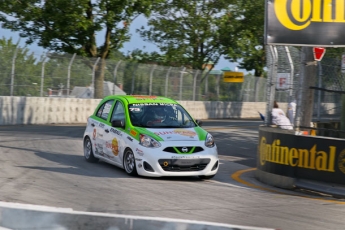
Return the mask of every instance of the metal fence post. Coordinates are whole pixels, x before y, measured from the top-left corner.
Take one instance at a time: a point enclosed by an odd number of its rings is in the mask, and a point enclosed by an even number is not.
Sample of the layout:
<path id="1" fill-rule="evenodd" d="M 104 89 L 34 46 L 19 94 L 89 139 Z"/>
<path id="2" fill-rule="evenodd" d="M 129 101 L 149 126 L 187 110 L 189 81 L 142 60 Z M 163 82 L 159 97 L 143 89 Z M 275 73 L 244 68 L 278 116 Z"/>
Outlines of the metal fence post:
<path id="1" fill-rule="evenodd" d="M 98 57 L 93 67 L 92 74 L 92 80 L 93 94 L 93 99 L 95 96 L 95 73 L 96 67 L 100 59 L 100 57 Z"/>
<path id="2" fill-rule="evenodd" d="M 168 87 L 168 80 L 170 73 L 170 72 L 172 68 L 173 67 L 169 67 L 168 71 L 166 75 L 165 84 L 165 97 L 167 97 Z"/>
<path id="3" fill-rule="evenodd" d="M 41 75 L 41 79 L 40 92 L 40 97 L 43 97 L 43 93 L 44 79 L 45 61 L 47 57 L 48 56 L 45 56 L 42 63 Z"/>
<path id="4" fill-rule="evenodd" d="M 320 117 L 321 101 L 321 91 L 322 90 L 318 90 L 318 94 L 317 107 L 317 120 L 320 121 Z M 319 68 L 318 71 L 318 85 L 319 89 L 322 87 L 322 66 L 320 61 L 317 62 Z"/>
<path id="5" fill-rule="evenodd" d="M 132 75 L 132 79 L 131 94 L 133 95 L 134 94 L 135 82 L 135 74 L 136 68 L 133 68 Z M 138 65 L 137 66 L 138 68 Z"/>
<path id="6" fill-rule="evenodd" d="M 205 98 L 208 99 L 208 82 L 209 74 L 207 74 L 205 81 Z"/>
<path id="7" fill-rule="evenodd" d="M 15 71 L 15 61 L 17 56 L 18 48 L 17 46 L 12 60 L 12 64 L 11 79 L 10 94 L 10 96 L 13 96 L 14 79 Z"/>
<path id="8" fill-rule="evenodd" d="M 218 101 L 219 99 L 219 93 L 220 89 L 219 91 L 220 85 L 219 87 L 220 81 L 220 74 L 217 74 L 216 79 L 216 97 Z"/>
<path id="9" fill-rule="evenodd" d="M 289 88 L 289 98 L 288 102 L 291 102 L 293 99 L 293 89 L 294 73 L 294 66 L 290 52 L 288 46 L 285 46 L 285 48 L 288 59 L 290 66 L 290 80 L 289 85 L 290 83 Z"/>
<path id="10" fill-rule="evenodd" d="M 276 46 L 269 45 L 270 52 L 272 56 L 272 67 L 269 75 L 269 79 L 267 81 L 267 101 L 266 106 L 265 125 L 267 126 L 270 124 L 271 120 L 271 113 L 273 106 L 273 102 L 275 98 L 276 77 L 277 73 L 278 57 L 277 49 Z"/>
<path id="11" fill-rule="evenodd" d="M 196 95 L 195 97 L 196 93 L 196 80 L 199 73 L 199 69 L 198 71 L 197 69 L 194 75 L 193 84 L 193 101 L 195 101 Z"/>
<path id="12" fill-rule="evenodd" d="M 73 62 L 76 55 L 76 53 L 74 53 L 72 59 L 71 59 L 68 67 L 68 71 L 67 84 L 67 97 L 69 97 L 70 85 L 70 76 L 71 66 Z"/>
<path id="13" fill-rule="evenodd" d="M 150 72 L 150 76 L 149 89 L 149 94 L 151 97 L 152 93 L 152 85 L 153 73 L 156 67 L 156 65 L 153 65 L 153 66 Z"/>
<path id="14" fill-rule="evenodd" d="M 121 63 L 121 60 L 119 60 L 114 69 L 113 75 L 114 77 L 113 91 L 113 95 L 115 95 L 115 88 L 116 84 L 115 86 L 116 81 L 117 71 Z"/>
<path id="15" fill-rule="evenodd" d="M 180 81 L 180 89 L 179 96 L 179 100 L 182 100 L 182 93 L 183 79 L 183 75 L 185 72 L 186 67 L 183 67 L 182 72 L 181 70 Z"/>

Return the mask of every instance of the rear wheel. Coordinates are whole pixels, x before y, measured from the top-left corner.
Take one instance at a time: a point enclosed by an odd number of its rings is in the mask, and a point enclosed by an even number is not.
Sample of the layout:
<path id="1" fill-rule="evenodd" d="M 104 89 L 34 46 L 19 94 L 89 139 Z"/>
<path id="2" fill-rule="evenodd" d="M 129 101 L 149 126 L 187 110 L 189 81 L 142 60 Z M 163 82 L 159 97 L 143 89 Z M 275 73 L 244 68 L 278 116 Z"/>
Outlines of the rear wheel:
<path id="1" fill-rule="evenodd" d="M 201 176 L 199 176 L 200 179 L 204 179 L 207 180 L 212 178 L 216 175 L 203 176 L 205 175 Z"/>
<path id="2" fill-rule="evenodd" d="M 93 163 L 98 162 L 98 158 L 95 157 L 93 153 L 92 147 L 92 143 L 89 137 L 86 137 L 84 141 L 84 156 L 86 160 L 87 161 Z"/>
<path id="3" fill-rule="evenodd" d="M 126 149 L 124 154 L 123 165 L 126 172 L 128 174 L 132 176 L 136 176 L 137 174 L 136 166 L 135 162 L 135 158 L 134 154 L 131 149 Z"/>

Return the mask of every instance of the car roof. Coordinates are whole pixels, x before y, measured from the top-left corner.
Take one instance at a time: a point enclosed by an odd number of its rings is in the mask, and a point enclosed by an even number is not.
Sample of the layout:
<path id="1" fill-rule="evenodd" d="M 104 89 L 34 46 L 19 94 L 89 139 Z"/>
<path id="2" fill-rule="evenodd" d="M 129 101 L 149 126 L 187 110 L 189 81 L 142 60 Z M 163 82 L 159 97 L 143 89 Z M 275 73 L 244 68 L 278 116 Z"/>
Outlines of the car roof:
<path id="1" fill-rule="evenodd" d="M 115 99 L 119 99 L 125 102 L 125 101 L 129 104 L 151 103 L 163 103 L 178 104 L 178 102 L 172 99 L 166 97 L 160 96 L 141 95 L 111 95 L 104 98 L 103 101 L 106 100 Z"/>

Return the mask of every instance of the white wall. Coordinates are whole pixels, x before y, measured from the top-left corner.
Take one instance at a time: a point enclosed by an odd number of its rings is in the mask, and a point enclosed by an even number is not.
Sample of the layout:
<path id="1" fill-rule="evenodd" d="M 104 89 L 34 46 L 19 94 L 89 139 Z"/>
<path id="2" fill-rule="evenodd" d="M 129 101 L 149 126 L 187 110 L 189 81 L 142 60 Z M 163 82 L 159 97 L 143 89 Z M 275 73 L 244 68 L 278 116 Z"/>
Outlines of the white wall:
<path id="1" fill-rule="evenodd" d="M 36 124 L 71 124 L 86 123 L 87 118 L 91 115 L 98 104 L 102 100 L 98 99 L 66 98 L 40 97 L 0 97 L 0 125 Z M 192 116 L 196 119 L 214 119 L 231 118 L 254 119 L 260 119 L 258 111 L 265 115 L 266 109 L 266 102 L 245 102 L 197 101 L 179 101 L 180 104 L 187 109 Z M 328 104 L 322 104 L 323 110 L 320 114 L 333 114 L 334 112 L 335 104 L 330 103 Z M 285 112 L 287 109 L 287 103 L 279 103 L 279 105 Z"/>
<path id="2" fill-rule="evenodd" d="M 87 119 L 94 111 L 101 99 L 62 98 L 40 97 L 0 97 L 0 125 L 36 124 L 71 124 L 86 123 Z M 191 101 L 179 101 L 190 113 L 195 119 L 229 118 L 259 118 L 258 110 L 259 111 L 264 114 L 265 113 L 266 103 L 262 102 L 213 102 Z"/>
<path id="3" fill-rule="evenodd" d="M 51 123 L 59 124 L 86 123 L 87 117 L 91 115 L 100 101 L 95 99 L 63 98 L 41 97 L 0 97 L 0 125 L 32 124 L 53 124 Z"/>

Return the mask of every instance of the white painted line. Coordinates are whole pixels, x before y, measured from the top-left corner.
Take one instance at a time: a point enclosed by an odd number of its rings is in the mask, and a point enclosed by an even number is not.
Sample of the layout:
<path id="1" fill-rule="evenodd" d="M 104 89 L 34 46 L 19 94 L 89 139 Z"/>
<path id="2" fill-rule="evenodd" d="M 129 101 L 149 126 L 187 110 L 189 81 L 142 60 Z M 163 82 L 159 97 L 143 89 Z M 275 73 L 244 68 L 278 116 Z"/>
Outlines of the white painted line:
<path id="1" fill-rule="evenodd" d="M 125 218 L 130 220 L 134 219 L 145 220 L 153 221 L 151 220 L 159 221 L 190 224 L 206 225 L 223 227 L 232 228 L 245 228 L 249 230 L 275 230 L 271 228 L 265 228 L 246 226 L 226 224 L 219 223 L 213 222 L 200 221 L 190 220 L 186 220 L 170 218 L 152 217 L 148 217 L 128 215 L 114 214 L 108 213 L 90 212 L 74 211 L 70 208 L 61 208 L 45 206 L 35 205 L 22 204 L 18 203 L 0 202 L 0 207 L 20 209 L 38 211 L 45 211 L 57 213 L 86 215 L 92 216 L 109 217 Z M 8 230 L 7 228 L 3 230 Z"/>

